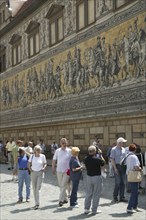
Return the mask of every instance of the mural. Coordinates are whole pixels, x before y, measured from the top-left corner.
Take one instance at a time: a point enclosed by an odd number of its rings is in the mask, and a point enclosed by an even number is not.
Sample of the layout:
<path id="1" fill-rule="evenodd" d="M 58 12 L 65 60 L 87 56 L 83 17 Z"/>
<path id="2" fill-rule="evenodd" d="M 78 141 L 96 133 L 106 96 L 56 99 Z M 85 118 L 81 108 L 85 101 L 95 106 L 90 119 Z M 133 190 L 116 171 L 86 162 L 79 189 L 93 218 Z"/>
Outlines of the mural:
<path id="1" fill-rule="evenodd" d="M 78 95 L 84 93 L 88 93 L 95 90 L 107 89 L 121 85 L 125 85 L 131 83 L 145 80 L 146 72 L 146 35 L 145 22 L 146 20 L 145 15 L 141 15 L 133 20 L 114 28 L 85 42 L 83 42 L 79 45 L 66 51 L 56 55 L 48 60 L 21 72 L 21 74 L 17 75 L 13 78 L 3 81 L 1 85 L 2 89 L 1 99 L 2 109 L 6 110 L 11 108 L 22 107 L 42 101 L 47 101 L 63 97 L 71 94 Z"/>

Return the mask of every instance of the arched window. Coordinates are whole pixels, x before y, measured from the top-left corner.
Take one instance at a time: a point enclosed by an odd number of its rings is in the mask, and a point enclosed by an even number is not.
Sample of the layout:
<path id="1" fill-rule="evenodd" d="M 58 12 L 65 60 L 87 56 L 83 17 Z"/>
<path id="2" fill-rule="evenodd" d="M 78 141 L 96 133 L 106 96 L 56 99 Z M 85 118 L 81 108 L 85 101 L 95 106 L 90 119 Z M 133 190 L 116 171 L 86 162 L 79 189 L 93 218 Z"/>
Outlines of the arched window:
<path id="1" fill-rule="evenodd" d="M 28 50 L 29 57 L 31 57 L 39 53 L 40 51 L 40 37 L 39 28 L 40 24 L 39 23 L 35 21 L 31 21 L 28 26 L 25 32 L 28 34 L 28 48 L 29 52 Z"/>
<path id="2" fill-rule="evenodd" d="M 20 63 L 21 63 L 22 56 L 21 55 L 22 51 L 21 53 L 21 36 L 17 34 L 14 34 L 11 39 L 9 43 L 12 45 L 12 65 L 14 66 Z"/>

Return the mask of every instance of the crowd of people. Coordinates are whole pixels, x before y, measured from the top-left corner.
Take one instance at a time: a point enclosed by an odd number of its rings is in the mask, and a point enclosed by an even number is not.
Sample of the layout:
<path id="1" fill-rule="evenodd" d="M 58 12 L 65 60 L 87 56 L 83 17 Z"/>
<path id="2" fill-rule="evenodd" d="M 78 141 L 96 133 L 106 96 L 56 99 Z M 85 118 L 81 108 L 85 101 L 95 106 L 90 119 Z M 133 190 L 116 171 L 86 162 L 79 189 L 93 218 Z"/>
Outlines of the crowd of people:
<path id="1" fill-rule="evenodd" d="M 57 176 L 58 184 L 60 191 L 58 201 L 59 208 L 60 207 L 69 202 L 72 209 L 79 207 L 77 194 L 80 180 L 82 179 L 82 171 L 86 170 L 86 194 L 84 204 L 84 213 L 87 214 L 91 211 L 93 215 L 101 212 L 98 208 L 102 190 L 102 183 L 104 175 L 106 162 L 102 154 L 102 146 L 100 143 L 98 138 L 88 147 L 88 151 L 86 156 L 81 163 L 79 157 L 80 150 L 79 147 L 69 147 L 68 142 L 66 138 L 62 138 L 59 145 L 53 142 L 51 146 L 52 160 L 52 173 Z M 45 145 L 42 139 L 40 139 L 35 147 L 33 141 L 29 141 L 27 145 L 23 145 L 23 141 L 10 139 L 7 143 L 5 148 L 8 159 L 8 170 L 12 170 L 12 180 L 18 182 L 18 199 L 17 203 L 22 203 L 23 199 L 23 186 L 25 183 L 26 189 L 26 197 L 25 195 L 26 202 L 30 202 L 30 184 L 32 183 L 33 194 L 35 203 L 34 210 L 38 209 L 40 205 L 40 191 L 42 184 L 47 163 L 45 152 Z M 138 207 L 138 191 L 141 186 L 140 181 L 130 182 L 127 179 L 130 171 L 141 171 L 144 165 L 144 160 L 141 151 L 140 146 L 135 143 L 130 144 L 129 146 L 124 146 L 127 140 L 120 136 L 107 151 L 107 155 L 109 164 L 109 176 L 115 178 L 115 183 L 113 191 L 113 202 L 127 202 L 127 213 L 133 214 L 133 213 L 142 211 Z M 127 191 L 131 193 L 129 201 L 125 198 L 125 183 L 127 187 Z M 2 151 L 2 142 L 0 142 L 0 147 Z"/>

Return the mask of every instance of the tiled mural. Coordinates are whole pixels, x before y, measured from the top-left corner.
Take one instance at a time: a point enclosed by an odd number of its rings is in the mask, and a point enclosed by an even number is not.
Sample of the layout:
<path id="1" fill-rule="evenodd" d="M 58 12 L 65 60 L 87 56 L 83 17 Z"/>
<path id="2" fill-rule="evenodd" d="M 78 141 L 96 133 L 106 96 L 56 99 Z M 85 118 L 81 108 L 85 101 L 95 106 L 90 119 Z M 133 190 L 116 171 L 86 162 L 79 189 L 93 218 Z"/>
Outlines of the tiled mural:
<path id="1" fill-rule="evenodd" d="M 4 110 L 24 106 L 43 101 L 47 101 L 60 98 L 72 94 L 79 96 L 80 94 L 107 89 L 124 85 L 131 84 L 145 80 L 146 72 L 146 30 L 145 26 L 146 18 L 144 13 L 140 15 L 96 36 L 52 57 L 17 74 L 15 76 L 2 81 L 1 86 L 2 93 L 1 96 L 2 109 Z M 47 39 L 43 42 L 47 44 Z M 46 25 L 44 22 L 44 29 Z"/>

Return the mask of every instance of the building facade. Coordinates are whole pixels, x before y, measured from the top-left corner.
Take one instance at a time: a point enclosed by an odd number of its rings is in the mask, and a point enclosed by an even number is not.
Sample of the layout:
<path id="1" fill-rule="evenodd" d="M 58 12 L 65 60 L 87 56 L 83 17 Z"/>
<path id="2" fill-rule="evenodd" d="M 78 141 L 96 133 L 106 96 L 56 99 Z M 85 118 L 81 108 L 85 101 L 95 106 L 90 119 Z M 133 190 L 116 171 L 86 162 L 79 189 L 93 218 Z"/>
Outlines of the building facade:
<path id="1" fill-rule="evenodd" d="M 128 143 L 135 142 L 146 148 L 146 107 L 145 103 L 146 93 L 145 87 L 146 81 L 146 17 L 145 13 L 146 7 L 144 0 L 61 0 L 44 0 L 40 1 L 34 0 L 24 2 L 13 18 L 9 9 L 4 0 L 0 7 L 1 24 L 0 35 L 0 59 L 1 109 L 1 133 L 0 139 L 6 140 L 12 137 L 24 140 L 37 140 L 42 137 L 45 143 L 49 145 L 54 141 L 59 142 L 60 137 L 65 137 L 69 140 L 69 144 L 78 146 L 84 151 L 97 135 L 101 142 L 105 147 L 111 145 L 120 135 L 128 139 Z M 3 10 L 8 17 L 3 17 Z"/>

